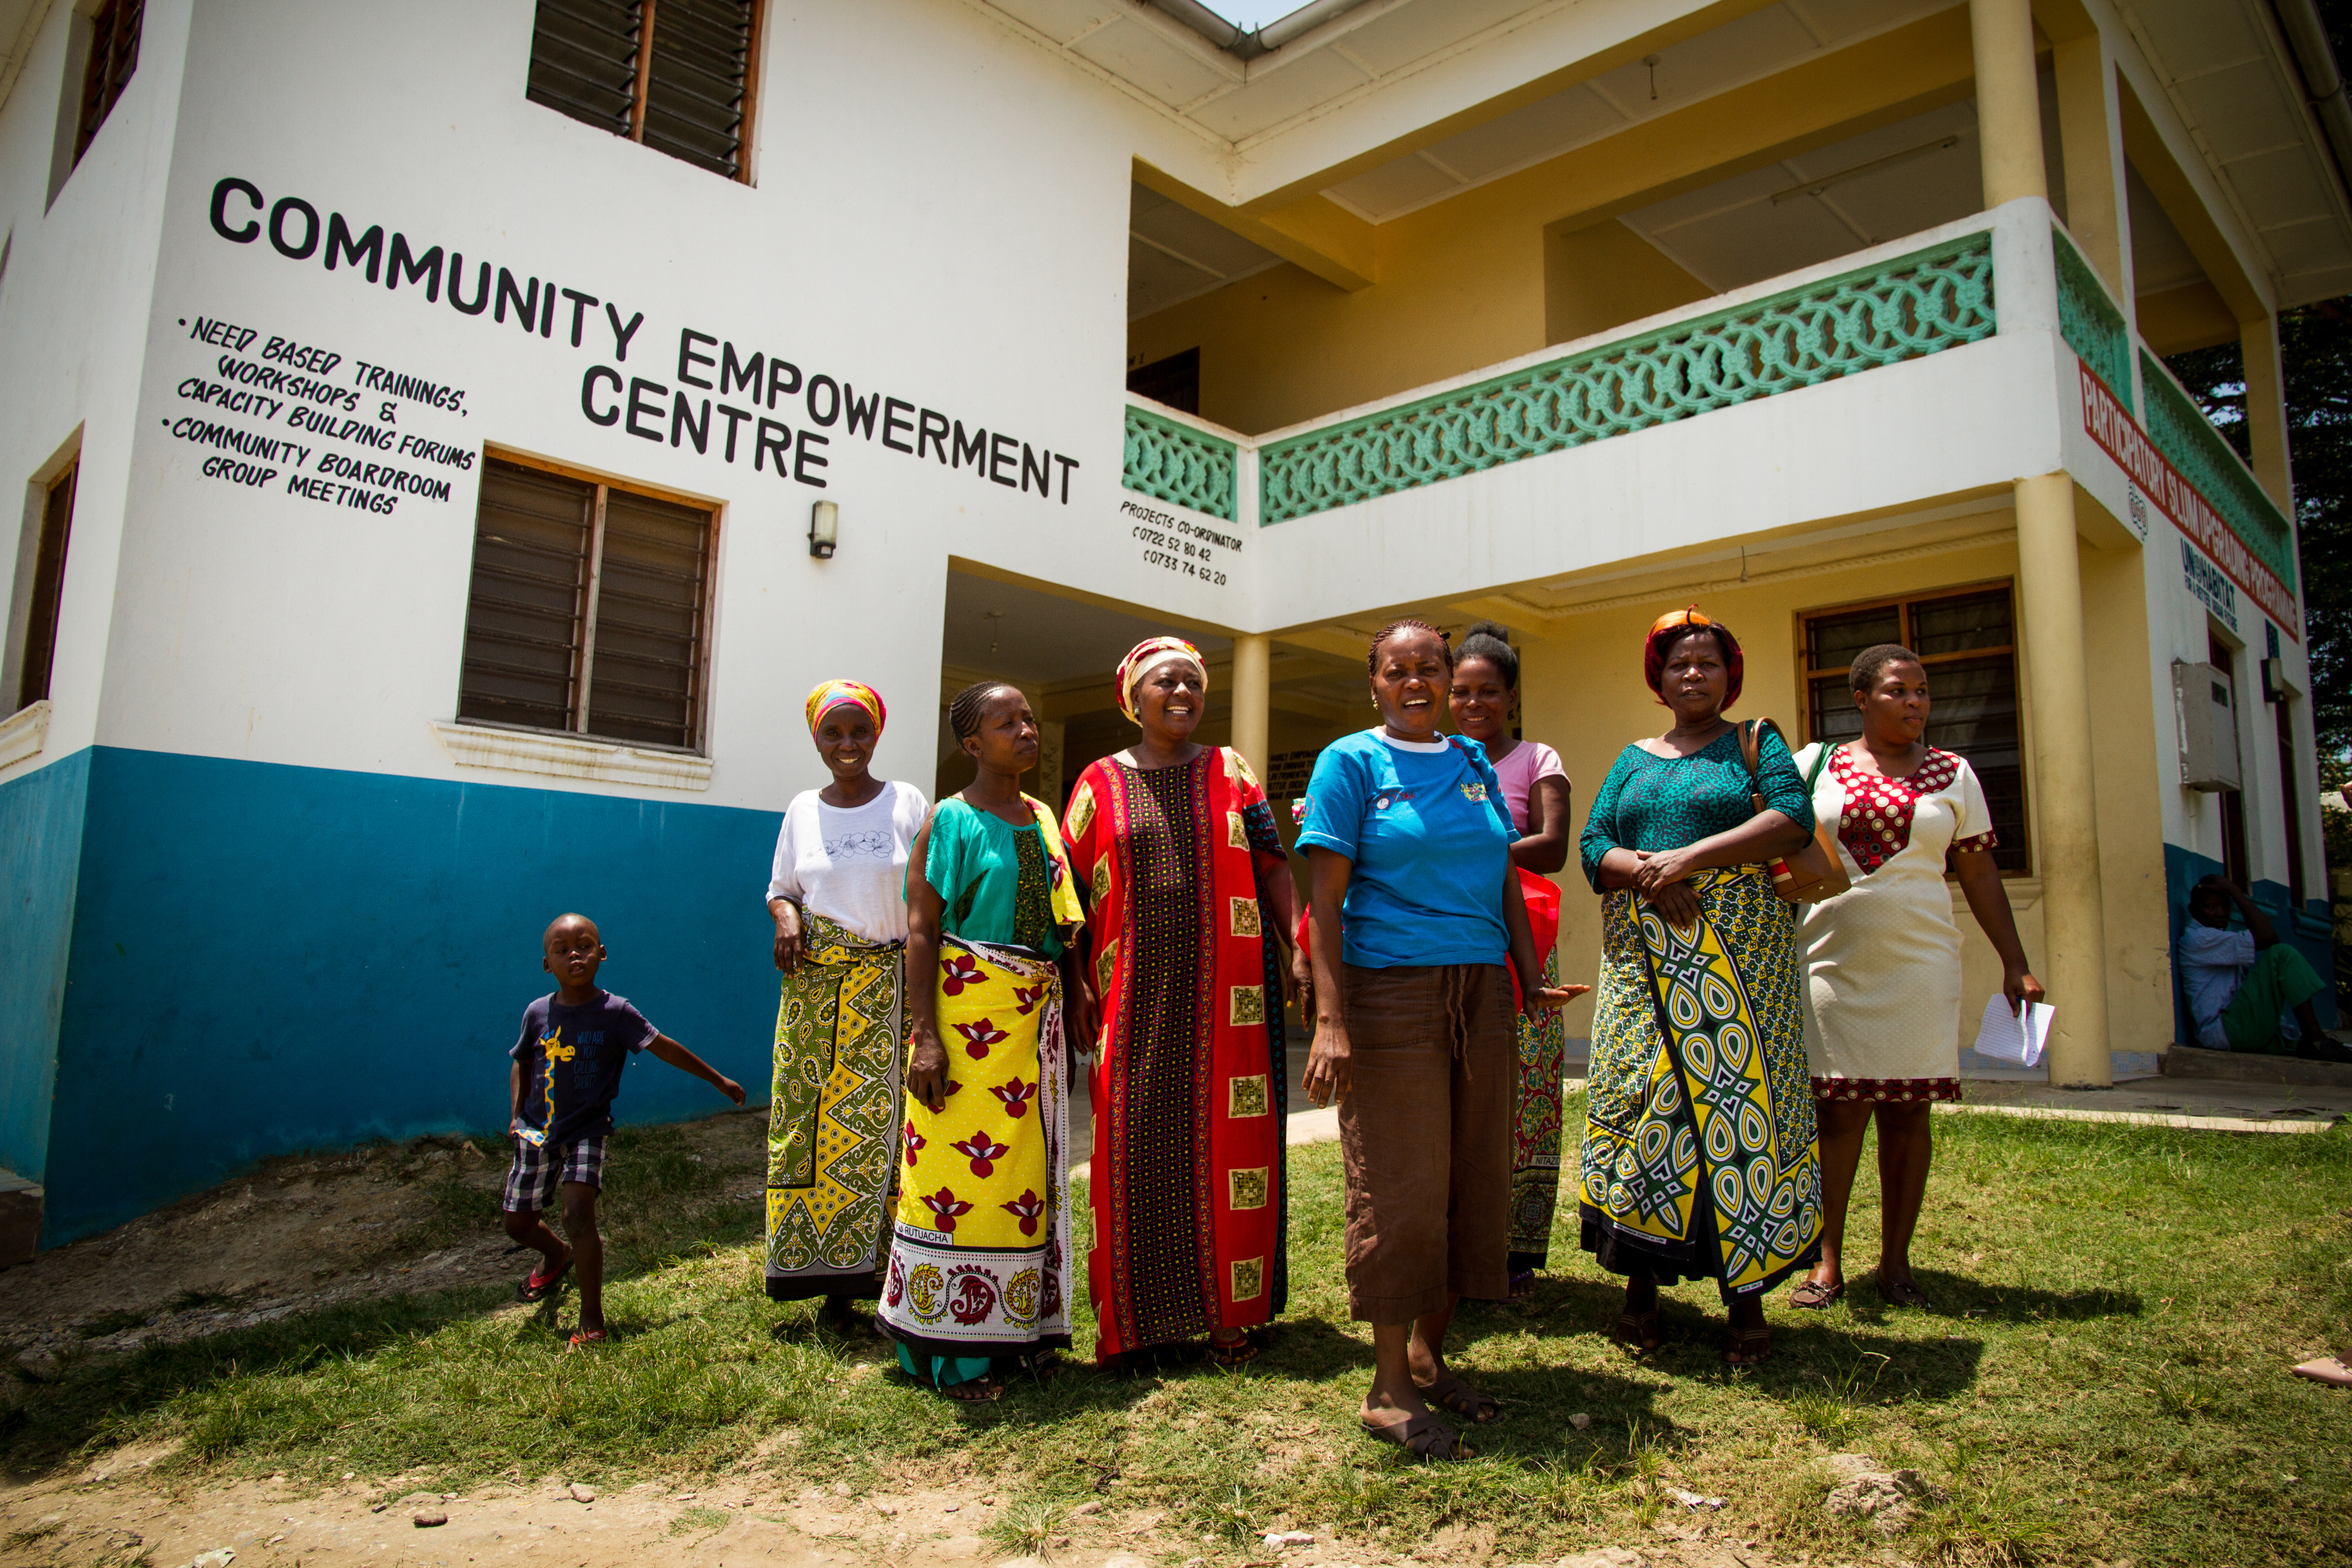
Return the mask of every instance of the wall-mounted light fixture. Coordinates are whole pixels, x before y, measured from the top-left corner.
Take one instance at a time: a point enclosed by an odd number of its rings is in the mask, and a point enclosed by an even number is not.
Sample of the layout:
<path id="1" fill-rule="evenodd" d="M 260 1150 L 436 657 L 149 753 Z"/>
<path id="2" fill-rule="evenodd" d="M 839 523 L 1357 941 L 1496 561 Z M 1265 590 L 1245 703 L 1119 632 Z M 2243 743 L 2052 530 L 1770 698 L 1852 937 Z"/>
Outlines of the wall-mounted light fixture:
<path id="1" fill-rule="evenodd" d="M 835 552 L 838 537 L 838 504 L 831 500 L 817 500 L 813 506 L 809 534 L 809 554 L 817 559 L 831 559 Z"/>

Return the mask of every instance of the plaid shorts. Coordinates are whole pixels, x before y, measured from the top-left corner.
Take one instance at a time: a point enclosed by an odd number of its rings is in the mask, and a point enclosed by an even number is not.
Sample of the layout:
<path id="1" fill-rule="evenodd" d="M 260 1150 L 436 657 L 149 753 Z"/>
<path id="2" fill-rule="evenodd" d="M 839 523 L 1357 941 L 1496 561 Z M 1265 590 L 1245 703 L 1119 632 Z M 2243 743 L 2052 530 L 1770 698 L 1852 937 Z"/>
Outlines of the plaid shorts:
<path id="1" fill-rule="evenodd" d="M 505 1182 L 503 1206 L 508 1213 L 530 1213 L 556 1206 L 562 1183 L 575 1182 L 600 1188 L 607 1138 L 601 1134 L 575 1139 L 559 1147 L 536 1146 L 519 1136 L 513 1137 L 515 1154 Z"/>

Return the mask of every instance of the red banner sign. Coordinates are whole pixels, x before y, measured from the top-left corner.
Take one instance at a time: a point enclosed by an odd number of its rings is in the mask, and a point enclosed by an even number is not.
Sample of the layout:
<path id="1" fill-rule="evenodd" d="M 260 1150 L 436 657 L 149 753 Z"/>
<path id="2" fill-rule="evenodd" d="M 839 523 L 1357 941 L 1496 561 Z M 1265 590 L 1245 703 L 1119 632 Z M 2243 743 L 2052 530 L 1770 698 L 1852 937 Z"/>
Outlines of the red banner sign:
<path id="1" fill-rule="evenodd" d="M 2250 550 L 2202 495 L 2162 455 L 2105 384 L 2087 366 L 2080 363 L 2084 431 L 2125 472 L 2155 506 L 2242 591 L 2291 637 L 2300 642 L 2300 623 L 2294 595 L 2277 574 Z"/>

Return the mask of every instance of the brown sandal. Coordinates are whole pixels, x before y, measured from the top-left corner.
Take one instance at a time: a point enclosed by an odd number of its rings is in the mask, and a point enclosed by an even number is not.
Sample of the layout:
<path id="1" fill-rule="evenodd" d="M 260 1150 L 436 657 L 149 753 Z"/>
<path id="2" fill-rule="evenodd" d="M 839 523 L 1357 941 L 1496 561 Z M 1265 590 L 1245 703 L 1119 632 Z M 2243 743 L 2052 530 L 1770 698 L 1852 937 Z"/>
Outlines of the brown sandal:
<path id="1" fill-rule="evenodd" d="M 1769 1357 L 1771 1347 L 1769 1327 L 1741 1328 L 1735 1327 L 1729 1330 L 1723 1358 L 1727 1363 L 1735 1366 L 1748 1366 L 1758 1364 Z"/>
<path id="2" fill-rule="evenodd" d="M 1419 1386 L 1423 1395 L 1474 1425 L 1485 1425 L 1499 1420 L 1502 1413 L 1499 1402 L 1475 1389 L 1448 1371 L 1432 1384 Z"/>
<path id="3" fill-rule="evenodd" d="M 1655 1352 L 1662 1344 L 1659 1310 L 1654 1308 L 1645 1312 L 1622 1311 L 1611 1336 L 1612 1340 L 1641 1357 Z"/>
<path id="4" fill-rule="evenodd" d="M 1884 1301 L 1892 1306 L 1932 1310 L 1932 1304 L 1928 1297 L 1917 1288 L 1914 1281 L 1891 1282 L 1881 1278 L 1876 1284 L 1877 1291 Z"/>
<path id="5" fill-rule="evenodd" d="M 1792 1307 L 1804 1310 L 1823 1310 L 1841 1300 L 1845 1292 L 1845 1283 L 1825 1284 L 1808 1279 L 1798 1285 L 1792 1292 L 1790 1303 Z"/>
<path id="6" fill-rule="evenodd" d="M 1360 1416 L 1360 1424 L 1366 1434 L 1376 1440 L 1403 1447 L 1419 1461 L 1464 1459 L 1473 1456 L 1453 1431 L 1432 1415 L 1424 1414 L 1400 1423 L 1380 1424 Z"/>

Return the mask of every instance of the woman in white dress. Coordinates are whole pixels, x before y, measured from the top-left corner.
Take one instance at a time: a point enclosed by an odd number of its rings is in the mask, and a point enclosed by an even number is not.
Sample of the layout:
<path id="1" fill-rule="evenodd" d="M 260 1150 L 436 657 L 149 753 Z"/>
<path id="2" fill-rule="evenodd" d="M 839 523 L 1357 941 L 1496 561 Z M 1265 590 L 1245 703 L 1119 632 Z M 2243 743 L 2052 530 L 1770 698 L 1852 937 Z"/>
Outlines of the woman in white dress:
<path id="1" fill-rule="evenodd" d="M 1793 758 L 1811 785 L 1817 820 L 1835 823 L 1851 890 L 1810 907 L 1804 918 L 1806 1044 L 1817 1113 L 1825 1214 L 1821 1261 L 1790 1297 L 1795 1307 L 1823 1309 L 1843 1295 L 1843 1234 L 1864 1134 L 1875 1116 L 1884 1220 L 1876 1288 L 1890 1305 L 1928 1306 L 1913 1276 L 1908 1249 L 1924 1199 L 1931 1156 L 1931 1104 L 1959 1099 L 1960 938 L 1946 879 L 1948 860 L 1975 918 L 2003 963 L 2003 990 L 2012 1008 L 2045 995 L 2028 966 L 1992 849 L 1998 843 L 1982 786 L 1966 760 L 1924 742 L 1930 707 L 1927 673 L 1917 655 L 1895 644 L 1865 648 L 1851 665 L 1851 684 L 1864 726 L 1859 739 L 1832 746 L 1816 741 Z"/>
<path id="2" fill-rule="evenodd" d="M 824 1321 L 836 1330 L 851 1325 L 850 1300 L 877 1298 L 897 1155 L 904 1005 L 903 955 L 909 926 L 904 888 L 910 844 L 927 818 L 927 799 L 914 785 L 875 779 L 869 767 L 887 714 L 879 695 L 860 683 L 834 679 L 813 689 L 804 707 L 812 735 L 833 782 L 793 797 L 783 816 L 766 896 L 775 928 L 773 957 L 783 977 L 775 1037 L 766 1194 L 765 1289 L 774 1300 L 825 1297 Z"/>

